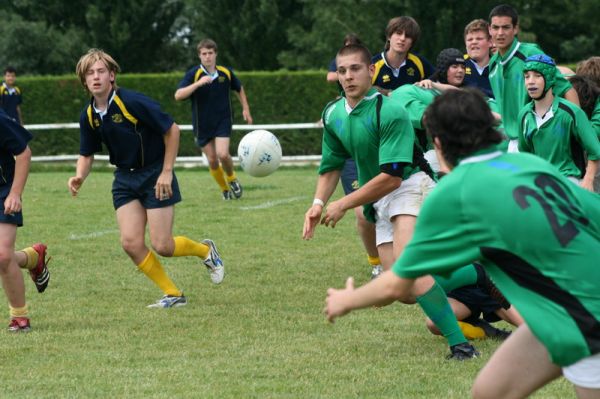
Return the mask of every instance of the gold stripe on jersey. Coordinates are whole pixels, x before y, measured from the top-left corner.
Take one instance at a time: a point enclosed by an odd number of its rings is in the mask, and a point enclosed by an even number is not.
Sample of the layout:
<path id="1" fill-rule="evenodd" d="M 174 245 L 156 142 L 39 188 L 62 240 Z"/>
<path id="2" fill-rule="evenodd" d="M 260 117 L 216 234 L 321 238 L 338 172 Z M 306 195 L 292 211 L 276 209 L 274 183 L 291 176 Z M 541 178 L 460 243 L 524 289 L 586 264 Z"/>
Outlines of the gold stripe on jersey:
<path id="1" fill-rule="evenodd" d="M 114 100 L 117 105 L 123 114 L 123 116 L 136 126 L 139 120 L 132 115 L 131 115 L 118 95 L 114 95 Z"/>
<path id="2" fill-rule="evenodd" d="M 375 68 L 375 71 L 372 80 L 372 84 L 375 84 L 375 82 L 381 69 L 385 64 L 385 60 L 383 58 L 379 60 L 374 64 Z"/>
<path id="3" fill-rule="evenodd" d="M 219 70 L 225 74 L 231 82 L 231 73 L 227 68 L 220 66 L 216 66 L 217 70 Z"/>
<path id="4" fill-rule="evenodd" d="M 424 80 L 425 76 L 424 67 L 422 62 L 421 61 L 418 57 L 411 53 L 409 53 L 407 59 L 412 61 L 415 65 L 419 71 L 422 80 L 423 78 Z"/>

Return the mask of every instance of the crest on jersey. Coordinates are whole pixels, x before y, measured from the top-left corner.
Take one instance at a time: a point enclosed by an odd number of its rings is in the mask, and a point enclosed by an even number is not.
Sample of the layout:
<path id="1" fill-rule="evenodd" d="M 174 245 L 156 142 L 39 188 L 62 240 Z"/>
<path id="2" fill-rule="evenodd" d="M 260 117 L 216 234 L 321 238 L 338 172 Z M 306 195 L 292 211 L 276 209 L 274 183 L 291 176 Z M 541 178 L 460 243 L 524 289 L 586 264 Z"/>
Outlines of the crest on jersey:
<path id="1" fill-rule="evenodd" d="M 96 128 L 100 126 L 100 120 L 96 118 L 93 119 L 94 128 Z"/>
<path id="2" fill-rule="evenodd" d="M 390 76 L 386 74 L 382 76 L 382 81 L 385 83 L 390 82 Z"/>
<path id="3" fill-rule="evenodd" d="M 121 114 L 113 114 L 111 117 L 112 121 L 115 123 L 122 123 L 123 121 L 123 115 Z"/>
<path id="4" fill-rule="evenodd" d="M 224 83 L 226 79 L 225 78 L 224 76 L 219 76 L 218 81 L 220 83 Z"/>
<path id="5" fill-rule="evenodd" d="M 415 74 L 415 69 L 411 67 L 407 69 L 407 75 L 410 76 L 414 76 Z"/>

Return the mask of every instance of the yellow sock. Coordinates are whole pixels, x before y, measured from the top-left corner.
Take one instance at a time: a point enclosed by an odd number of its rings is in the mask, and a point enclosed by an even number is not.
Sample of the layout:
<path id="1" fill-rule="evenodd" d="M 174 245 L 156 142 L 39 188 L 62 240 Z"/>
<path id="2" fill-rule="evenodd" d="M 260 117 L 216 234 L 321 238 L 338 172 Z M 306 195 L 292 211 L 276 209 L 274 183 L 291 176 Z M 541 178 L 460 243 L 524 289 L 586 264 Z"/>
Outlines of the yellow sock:
<path id="1" fill-rule="evenodd" d="M 165 295 L 177 296 L 181 296 L 182 292 L 177 288 L 173 282 L 167 275 L 155 254 L 150 250 L 148 254 L 145 258 L 137 267 L 149 278 L 163 291 Z"/>
<path id="2" fill-rule="evenodd" d="M 221 191 L 228 191 L 229 189 L 224 177 L 224 172 L 221 166 L 220 166 L 216 169 L 210 169 L 209 167 L 210 173 L 221 189 Z"/>
<path id="3" fill-rule="evenodd" d="M 20 317 L 28 317 L 28 308 L 27 303 L 25 306 L 21 307 L 13 307 L 9 305 L 10 316 L 11 318 Z"/>
<path id="4" fill-rule="evenodd" d="M 207 245 L 192 240 L 186 237 L 182 236 L 178 236 L 173 238 L 175 243 L 175 247 L 173 255 L 174 257 L 187 256 L 191 255 L 200 257 L 204 259 L 208 254 L 210 249 Z"/>
<path id="5" fill-rule="evenodd" d="M 229 183 L 237 179 L 235 172 L 236 171 L 232 171 L 232 174 L 230 175 L 227 174 L 226 179 L 228 183 L 229 181 Z"/>
<path id="6" fill-rule="evenodd" d="M 458 324 L 463 334 L 466 338 L 470 340 L 477 339 L 481 339 L 486 337 L 486 334 L 483 328 L 475 326 L 471 324 L 466 322 L 458 321 Z"/>
<path id="7" fill-rule="evenodd" d="M 368 255 L 368 260 L 369 264 L 373 267 L 381 265 L 381 262 L 379 257 L 377 256 L 373 257 L 373 256 Z"/>
<path id="8" fill-rule="evenodd" d="M 18 265 L 23 269 L 28 269 L 30 270 L 34 268 L 37 264 L 39 256 L 38 252 L 32 247 L 28 247 L 18 252 L 22 252 L 26 254 L 26 265 L 24 266 Z"/>

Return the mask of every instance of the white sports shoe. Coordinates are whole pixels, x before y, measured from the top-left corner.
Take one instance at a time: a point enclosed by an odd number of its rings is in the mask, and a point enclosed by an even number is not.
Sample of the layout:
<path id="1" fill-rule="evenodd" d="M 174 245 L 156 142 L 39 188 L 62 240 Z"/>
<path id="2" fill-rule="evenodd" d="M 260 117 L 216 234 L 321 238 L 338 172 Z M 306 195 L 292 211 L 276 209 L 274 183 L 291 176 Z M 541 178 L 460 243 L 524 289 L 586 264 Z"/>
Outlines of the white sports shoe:
<path id="1" fill-rule="evenodd" d="M 201 240 L 205 245 L 209 246 L 209 252 L 207 256 L 203 262 L 209 272 L 211 280 L 214 284 L 219 284 L 223 281 L 225 273 L 224 266 L 221 258 L 213 241 L 209 239 Z"/>

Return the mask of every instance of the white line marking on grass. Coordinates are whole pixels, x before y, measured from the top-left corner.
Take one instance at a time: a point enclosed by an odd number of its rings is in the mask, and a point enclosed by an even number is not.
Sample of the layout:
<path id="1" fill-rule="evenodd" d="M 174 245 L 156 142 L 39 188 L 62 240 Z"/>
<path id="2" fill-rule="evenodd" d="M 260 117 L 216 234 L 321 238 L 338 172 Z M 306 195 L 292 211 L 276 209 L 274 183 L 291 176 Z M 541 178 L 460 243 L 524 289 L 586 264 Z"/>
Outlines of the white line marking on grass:
<path id="1" fill-rule="evenodd" d="M 97 231 L 86 234 L 75 234 L 71 233 L 69 237 L 70 240 L 80 240 L 99 237 L 105 235 L 114 233 L 118 233 L 120 231 L 117 229 L 111 229 L 109 230 Z"/>
<path id="2" fill-rule="evenodd" d="M 252 206 L 248 206 L 240 207 L 241 210 L 249 210 L 264 209 L 273 207 L 278 205 L 283 204 L 289 203 L 301 200 L 304 200 L 308 197 L 304 196 L 297 196 L 299 197 L 294 197 L 288 198 L 272 201 L 268 201 L 264 203 L 258 205 Z"/>

